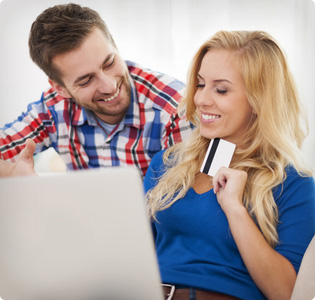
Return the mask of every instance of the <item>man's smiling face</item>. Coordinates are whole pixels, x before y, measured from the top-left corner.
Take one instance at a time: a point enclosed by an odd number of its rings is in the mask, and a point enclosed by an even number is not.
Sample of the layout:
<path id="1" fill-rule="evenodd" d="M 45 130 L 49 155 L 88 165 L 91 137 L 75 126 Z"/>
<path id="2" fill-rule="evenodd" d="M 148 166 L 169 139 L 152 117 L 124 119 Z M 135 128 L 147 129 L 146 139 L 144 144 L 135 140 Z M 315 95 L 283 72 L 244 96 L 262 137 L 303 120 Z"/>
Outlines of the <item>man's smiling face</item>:
<path id="1" fill-rule="evenodd" d="M 118 50 L 111 42 L 106 39 L 104 35 L 98 28 L 94 28 L 78 48 L 64 54 L 58 55 L 53 58 L 53 63 L 61 71 L 64 87 L 50 80 L 51 85 L 55 88 L 60 95 L 66 98 L 72 98 L 80 105 L 85 108 L 94 112 L 100 119 L 109 124 L 117 124 L 122 120 L 130 104 L 131 98 L 131 88 L 128 79 L 128 70 L 126 64 L 119 54 Z"/>

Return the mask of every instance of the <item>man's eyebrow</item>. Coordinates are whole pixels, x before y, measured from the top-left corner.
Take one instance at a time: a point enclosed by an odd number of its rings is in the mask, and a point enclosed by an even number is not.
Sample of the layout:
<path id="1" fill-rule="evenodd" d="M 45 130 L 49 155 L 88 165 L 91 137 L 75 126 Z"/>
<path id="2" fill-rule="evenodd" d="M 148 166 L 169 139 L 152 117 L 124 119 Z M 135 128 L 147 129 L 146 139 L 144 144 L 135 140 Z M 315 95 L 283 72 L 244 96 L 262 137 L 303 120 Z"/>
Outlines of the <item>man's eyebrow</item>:
<path id="1" fill-rule="evenodd" d="M 85 74 L 81 76 L 80 76 L 74 81 L 74 85 L 78 84 L 80 82 L 86 78 L 90 76 L 94 75 L 94 73 L 89 73 Z M 101 65 L 101 67 L 107 63 L 114 55 L 114 53 L 112 53 L 108 55 L 105 59 Z"/>

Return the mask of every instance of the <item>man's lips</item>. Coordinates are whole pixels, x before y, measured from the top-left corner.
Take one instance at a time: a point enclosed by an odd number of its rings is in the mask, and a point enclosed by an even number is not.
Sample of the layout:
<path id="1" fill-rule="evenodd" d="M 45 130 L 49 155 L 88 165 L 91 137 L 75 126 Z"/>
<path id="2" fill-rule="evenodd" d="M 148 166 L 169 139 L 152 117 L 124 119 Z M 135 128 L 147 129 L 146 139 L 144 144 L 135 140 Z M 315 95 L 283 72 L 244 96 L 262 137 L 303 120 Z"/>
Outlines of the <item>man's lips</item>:
<path id="1" fill-rule="evenodd" d="M 111 96 L 107 98 L 98 99 L 98 101 L 100 101 L 109 102 L 113 100 L 119 95 L 120 91 L 121 83 L 115 93 Z"/>

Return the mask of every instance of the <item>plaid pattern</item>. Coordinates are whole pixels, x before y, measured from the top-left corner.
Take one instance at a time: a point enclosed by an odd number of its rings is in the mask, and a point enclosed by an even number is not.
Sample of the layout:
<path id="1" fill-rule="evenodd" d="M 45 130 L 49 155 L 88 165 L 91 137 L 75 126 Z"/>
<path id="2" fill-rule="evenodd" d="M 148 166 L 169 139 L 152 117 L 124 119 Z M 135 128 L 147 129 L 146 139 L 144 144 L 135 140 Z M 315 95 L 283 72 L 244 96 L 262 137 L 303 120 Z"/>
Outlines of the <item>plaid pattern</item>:
<path id="1" fill-rule="evenodd" d="M 176 112 L 177 105 L 181 98 L 184 87 L 183 83 L 163 74 L 152 71 L 148 69 L 143 69 L 134 63 L 127 61 L 130 74 L 130 81 L 132 88 L 132 95 L 131 104 L 123 121 L 115 127 L 109 135 L 105 135 L 103 130 L 93 118 L 88 118 L 89 113 L 71 99 L 66 99 L 57 94 L 52 88 L 45 92 L 40 100 L 29 105 L 26 113 L 22 114 L 17 120 L 0 129 L 0 159 L 14 161 L 25 145 L 25 139 L 32 138 L 37 144 L 36 153 L 44 150 L 49 147 L 53 147 L 60 155 L 69 170 L 114 166 L 136 165 L 144 176 L 151 160 L 155 153 L 183 140 L 191 132 L 192 126 L 187 121 L 180 119 Z"/>

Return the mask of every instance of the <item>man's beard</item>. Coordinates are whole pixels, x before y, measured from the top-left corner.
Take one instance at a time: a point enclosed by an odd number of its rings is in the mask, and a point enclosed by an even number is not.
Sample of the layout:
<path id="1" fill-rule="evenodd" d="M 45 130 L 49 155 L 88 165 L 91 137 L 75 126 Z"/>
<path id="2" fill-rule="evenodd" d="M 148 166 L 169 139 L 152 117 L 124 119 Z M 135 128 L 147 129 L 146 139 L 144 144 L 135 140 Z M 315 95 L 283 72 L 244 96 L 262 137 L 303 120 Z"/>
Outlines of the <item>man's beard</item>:
<path id="1" fill-rule="evenodd" d="M 91 111 L 95 114 L 97 115 L 108 116 L 113 117 L 121 115 L 125 115 L 130 105 L 131 101 L 131 86 L 129 82 L 129 73 L 127 73 L 123 78 L 122 76 L 121 82 L 116 86 L 119 86 L 120 92 L 118 93 L 121 93 L 121 88 L 125 88 L 124 94 L 124 98 L 120 100 L 117 104 L 118 106 L 123 105 L 122 108 L 116 111 L 112 109 L 107 109 L 106 107 L 102 107 L 98 105 L 98 101 L 101 99 L 105 99 L 110 97 L 110 94 L 97 94 L 99 95 L 93 97 L 92 102 L 91 104 L 80 101 L 77 101 L 73 94 L 68 90 L 67 91 L 73 100 L 81 106 Z M 117 95 L 120 96 L 122 95 Z"/>

